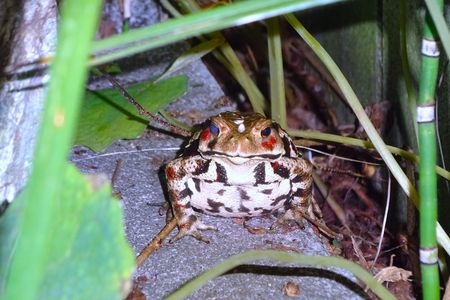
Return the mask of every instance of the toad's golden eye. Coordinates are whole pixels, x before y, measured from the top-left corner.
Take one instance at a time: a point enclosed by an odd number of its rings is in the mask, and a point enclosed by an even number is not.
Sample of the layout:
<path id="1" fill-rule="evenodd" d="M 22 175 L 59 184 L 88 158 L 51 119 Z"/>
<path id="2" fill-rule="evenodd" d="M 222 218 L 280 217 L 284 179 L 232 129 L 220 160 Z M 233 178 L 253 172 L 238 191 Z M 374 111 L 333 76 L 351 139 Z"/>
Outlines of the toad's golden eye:
<path id="1" fill-rule="evenodd" d="M 271 131 L 271 127 L 268 127 L 262 130 L 261 131 L 261 135 L 262 137 L 266 137 L 270 135 Z"/>

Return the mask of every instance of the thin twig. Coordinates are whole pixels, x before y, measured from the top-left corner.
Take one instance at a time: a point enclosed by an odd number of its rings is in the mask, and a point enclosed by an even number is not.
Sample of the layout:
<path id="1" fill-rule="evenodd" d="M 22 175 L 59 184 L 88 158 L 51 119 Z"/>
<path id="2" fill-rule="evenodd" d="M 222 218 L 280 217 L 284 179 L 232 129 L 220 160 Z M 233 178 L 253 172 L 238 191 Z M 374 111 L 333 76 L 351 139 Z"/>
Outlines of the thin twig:
<path id="1" fill-rule="evenodd" d="M 441 161 L 442 166 L 445 170 L 446 168 L 445 157 L 444 157 L 442 144 L 440 132 L 439 127 L 439 98 L 436 94 L 435 99 L 436 97 L 435 106 L 435 116 L 436 114 L 435 122 L 435 126 L 437 143 L 439 148 L 439 153 Z M 448 67 L 449 62 L 447 59 L 445 63 L 439 78 L 437 88 L 438 90 L 441 89 L 445 73 L 444 70 L 447 70 L 447 65 Z M 444 182 L 446 183 L 447 193 L 450 193 L 450 185 L 448 179 Z"/>
<path id="2" fill-rule="evenodd" d="M 177 151 L 181 149 L 178 147 L 161 147 L 159 148 L 149 148 L 137 150 L 130 150 L 113 152 L 100 154 L 77 159 L 73 159 L 70 161 L 74 162 L 78 162 L 87 160 L 96 159 L 102 157 L 107 157 L 117 155 L 130 154 L 155 151 L 161 152 L 164 151 Z"/>
<path id="3" fill-rule="evenodd" d="M 172 132 L 181 136 L 187 137 L 191 136 L 191 132 L 177 127 L 160 118 L 155 115 L 148 112 L 127 92 L 115 78 L 106 72 L 100 69 L 98 70 L 104 77 L 110 81 L 113 86 L 117 88 L 126 99 L 138 109 L 140 115 L 146 116 L 149 120 L 159 124 L 167 128 Z"/>
<path id="4" fill-rule="evenodd" d="M 341 235 L 337 233 L 330 229 L 327 225 L 323 224 L 318 221 L 313 219 L 308 215 L 306 213 L 302 213 L 302 217 L 315 226 L 323 233 L 330 238 L 334 238 L 341 239 L 342 237 Z"/>
<path id="5" fill-rule="evenodd" d="M 447 282 L 443 298 L 443 300 L 450 300 L 450 278 Z"/>
<path id="6" fill-rule="evenodd" d="M 160 247 L 161 247 L 162 241 L 173 231 L 177 224 L 176 218 L 172 218 L 164 227 L 151 241 L 138 256 L 136 260 L 136 264 L 139 268 L 143 263 L 149 256 L 150 254 Z"/>
<path id="7" fill-rule="evenodd" d="M 371 269 L 373 269 L 381 251 L 382 243 L 386 226 L 387 218 L 389 210 L 390 203 L 391 183 L 391 178 L 390 173 L 389 171 L 388 178 L 387 197 L 386 203 L 386 207 L 384 216 L 383 220 L 383 224 L 382 228 L 379 242 L 376 255 L 374 259 L 370 268 Z"/>
<path id="8" fill-rule="evenodd" d="M 353 234 L 353 233 L 349 227 L 344 209 L 340 206 L 332 195 L 323 181 L 314 171 L 313 173 L 313 179 L 320 192 L 325 199 L 325 200 L 331 208 L 336 215 L 343 226 L 348 230 L 349 234 Z"/>
<path id="9" fill-rule="evenodd" d="M 111 180 L 111 185 L 114 189 L 115 183 L 120 172 L 120 169 L 123 161 L 122 159 L 118 159 L 116 162 L 116 164 Z"/>
<path id="10" fill-rule="evenodd" d="M 366 161 L 355 159 L 345 157 L 334 154 L 324 151 L 319 150 L 314 148 L 303 146 L 298 145 L 296 140 L 294 143 L 296 146 L 296 148 L 306 149 L 307 150 L 321 154 L 326 155 L 332 158 L 336 158 L 341 160 L 354 162 L 364 164 L 378 166 L 382 165 L 381 163 L 377 163 Z"/>

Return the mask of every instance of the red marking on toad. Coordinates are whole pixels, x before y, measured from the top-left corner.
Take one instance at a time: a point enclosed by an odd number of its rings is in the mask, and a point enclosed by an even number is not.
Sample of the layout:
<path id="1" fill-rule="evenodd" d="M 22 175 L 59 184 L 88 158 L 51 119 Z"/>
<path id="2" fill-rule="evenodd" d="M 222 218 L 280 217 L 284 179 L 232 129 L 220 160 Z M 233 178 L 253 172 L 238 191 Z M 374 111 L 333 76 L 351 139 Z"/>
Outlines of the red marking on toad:
<path id="1" fill-rule="evenodd" d="M 176 176 L 176 174 L 173 168 L 172 167 L 168 167 L 166 171 L 168 179 L 173 180 Z"/>
<path id="2" fill-rule="evenodd" d="M 274 147 L 277 142 L 276 138 L 272 136 L 267 140 L 262 142 L 261 145 L 265 148 L 271 150 L 273 150 Z"/>
<path id="3" fill-rule="evenodd" d="M 201 134 L 200 139 L 202 140 L 206 140 L 210 138 L 211 134 L 210 129 L 208 128 L 204 130 Z"/>

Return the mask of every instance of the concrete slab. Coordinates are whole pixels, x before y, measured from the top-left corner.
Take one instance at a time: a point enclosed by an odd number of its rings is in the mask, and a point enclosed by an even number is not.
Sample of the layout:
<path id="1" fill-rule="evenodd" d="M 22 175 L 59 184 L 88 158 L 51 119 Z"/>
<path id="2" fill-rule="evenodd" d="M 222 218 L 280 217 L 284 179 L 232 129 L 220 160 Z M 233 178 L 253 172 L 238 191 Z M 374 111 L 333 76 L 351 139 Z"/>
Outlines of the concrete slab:
<path id="1" fill-rule="evenodd" d="M 104 153 L 96 154 L 85 148 L 78 146 L 73 149 L 72 160 L 81 171 L 88 173 L 106 173 L 111 177 L 118 159 L 122 159 L 122 165 L 113 190 L 122 196 L 127 237 L 135 252 L 139 253 L 147 244 L 165 225 L 165 211 L 162 207 L 166 201 L 163 193 L 164 181 L 159 175 L 163 165 L 174 157 L 182 141 L 157 133 L 147 135 L 146 139 L 114 142 Z M 320 239 L 311 229 L 297 230 L 284 234 L 251 234 L 241 225 L 230 219 L 200 215 L 204 221 L 219 228 L 219 232 L 205 232 L 204 236 L 211 240 L 209 245 L 190 237 L 185 238 L 171 245 L 166 243 L 162 248 L 153 253 L 145 263 L 135 272 L 135 277 L 147 278 L 146 282 L 141 282 L 140 286 L 149 299 L 161 299 L 169 294 L 197 275 L 232 255 L 251 249 L 294 249 L 302 253 L 316 255 L 328 255 L 327 251 Z M 241 268 L 239 272 L 222 276 L 211 282 L 195 293 L 188 299 L 289 299 L 282 292 L 284 284 L 291 281 L 300 285 L 300 294 L 298 299 L 359 299 L 361 290 L 346 277 L 352 277 L 344 272 L 337 272 L 317 269 L 312 266 L 288 266 L 280 264 L 257 262 L 264 267 L 256 266 Z M 255 218 L 251 222 L 252 226 L 269 226 L 274 219 Z"/>
<path id="2" fill-rule="evenodd" d="M 162 229 L 166 222 L 165 211 L 162 207 L 167 201 L 163 192 L 165 184 L 164 179 L 160 176 L 163 165 L 174 158 L 183 141 L 154 131 L 149 131 L 138 140 L 116 141 L 103 152 L 96 154 L 84 147 L 77 146 L 72 150 L 71 159 L 83 173 L 105 173 L 111 178 L 118 159 L 123 161 L 113 189 L 122 196 L 127 238 L 137 255 L 151 239 Z M 205 232 L 204 236 L 211 241 L 208 245 L 189 236 L 171 245 L 166 243 L 162 248 L 153 253 L 143 265 L 135 272 L 134 277 L 139 279 L 139 286 L 149 299 L 162 299 L 194 277 L 230 256 L 252 249 L 292 249 L 305 254 L 328 255 L 327 251 L 320 239 L 311 229 L 297 230 L 284 234 L 252 234 L 233 220 L 202 215 L 202 220 L 219 228 L 219 232 Z M 297 283 L 300 287 L 299 299 L 359 299 L 361 290 L 349 278 L 353 277 L 342 271 L 337 272 L 309 267 L 289 266 L 282 264 L 259 262 L 239 269 L 234 273 L 217 278 L 189 297 L 189 299 L 289 299 L 282 292 L 283 286 L 288 282 Z M 180 72 L 189 76 L 189 90 L 178 102 L 169 105 L 169 111 L 177 112 L 177 119 L 190 123 L 199 123 L 205 119 L 222 111 L 236 109 L 233 104 L 217 100 L 222 94 L 221 89 L 201 62 L 196 62 Z M 125 59 L 120 64 L 125 72 L 117 78 L 124 85 L 158 76 L 188 46 L 184 43 L 162 48 Z M 250 225 L 268 227 L 274 219 L 255 218 L 250 221 Z M 111 86 L 103 80 L 95 80 L 90 83 L 90 89 Z M 143 24 L 153 23 L 153 20 L 140 20 Z"/>

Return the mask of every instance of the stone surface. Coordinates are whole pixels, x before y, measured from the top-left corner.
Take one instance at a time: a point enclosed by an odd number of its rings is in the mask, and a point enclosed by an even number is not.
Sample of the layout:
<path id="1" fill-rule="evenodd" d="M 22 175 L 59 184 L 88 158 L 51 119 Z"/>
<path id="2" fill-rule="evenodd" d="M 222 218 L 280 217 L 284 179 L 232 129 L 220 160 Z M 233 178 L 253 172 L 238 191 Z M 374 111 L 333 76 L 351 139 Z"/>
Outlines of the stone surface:
<path id="1" fill-rule="evenodd" d="M 96 154 L 82 147 L 74 147 L 71 160 L 84 172 L 89 173 L 105 172 L 111 178 L 118 159 L 123 160 L 114 187 L 114 192 L 121 194 L 125 215 L 125 224 L 127 237 L 136 254 L 140 253 L 148 243 L 165 225 L 166 197 L 163 192 L 165 188 L 165 180 L 161 175 L 163 165 L 174 157 L 182 141 L 159 134 L 149 133 L 145 139 L 115 142 L 104 153 Z M 202 220 L 219 228 L 218 232 L 205 232 L 203 236 L 210 240 L 210 244 L 206 244 L 191 237 L 187 237 L 173 244 L 164 243 L 163 247 L 152 254 L 134 274 L 134 278 L 146 278 L 140 286 L 149 299 L 161 299 L 169 294 L 197 275 L 232 255 L 252 249 L 266 249 L 293 250 L 301 253 L 315 255 L 327 255 L 328 253 L 320 238 L 308 226 L 306 230 L 295 230 L 288 233 L 270 234 L 251 234 L 240 224 L 231 219 L 201 215 Z M 188 299 L 290 299 L 282 293 L 283 285 L 290 281 L 300 285 L 300 299 L 360 299 L 361 289 L 346 277 L 351 277 L 347 273 L 318 269 L 311 266 L 298 266 L 259 262 L 264 267 L 251 267 L 252 271 L 242 269 L 237 273 L 222 276 L 207 284 Z M 250 220 L 248 225 L 268 227 L 275 219 L 255 218 Z"/>
<path id="2" fill-rule="evenodd" d="M 12 201 L 25 184 L 30 169 L 34 145 L 43 104 L 44 92 L 44 84 L 48 79 L 46 71 L 30 71 L 26 68 L 21 68 L 20 73 L 14 72 L 15 66 L 27 63 L 50 54 L 55 44 L 56 34 L 56 4 L 54 0 L 44 0 L 40 1 L 26 0 L 19 1 L 8 0 L 2 2 L 2 8 L 0 12 L 0 63 L 1 69 L 0 107 L 0 203 L 5 200 Z"/>
<path id="3" fill-rule="evenodd" d="M 96 154 L 85 148 L 77 146 L 72 150 L 71 159 L 84 173 L 106 173 L 111 178 L 118 159 L 123 161 L 114 185 L 114 191 L 122 196 L 127 237 L 135 252 L 139 253 L 166 223 L 163 205 L 167 202 L 163 192 L 165 184 L 160 171 L 165 162 L 173 158 L 183 141 L 151 131 L 142 139 L 115 142 L 105 152 Z M 320 239 L 309 227 L 305 230 L 296 230 L 289 233 L 255 235 L 250 233 L 239 224 L 230 219 L 201 216 L 204 220 L 219 227 L 219 232 L 206 232 L 205 236 L 212 242 L 208 245 L 188 237 L 172 245 L 166 245 L 154 253 L 135 273 L 135 277 L 144 276 L 148 280 L 140 286 L 149 299 L 161 299 L 200 273 L 226 258 L 249 249 L 294 249 L 303 253 L 325 255 L 327 251 Z M 1 91 L 0 124 L 5 124 L 0 130 L 0 201 L 4 199 L 11 200 L 23 186 L 29 169 L 33 145 L 44 94 L 41 86 L 46 78 L 44 73 L 25 79 L 18 77 L 9 78 L 10 82 L 17 81 L 17 85 L 6 83 Z M 321 271 L 311 267 L 291 268 L 273 268 L 274 264 L 263 263 L 265 267 L 256 267 L 258 271 L 230 274 L 216 279 L 191 296 L 190 299 L 287 299 L 282 290 L 284 284 L 290 281 L 300 284 L 300 299 L 359 298 L 361 290 L 344 276 L 332 271 Z M 168 108 L 173 112 L 178 113 L 177 118 L 193 124 L 221 111 L 234 109 L 233 104 L 213 101 L 223 94 L 202 63 L 198 62 L 179 72 L 188 75 L 190 79 L 188 93 Z M 55 9 L 53 1 L 41 1 L 33 6 L 34 1 L 24 0 L 18 3 L 10 0 L 4 14 L 0 14 L 0 21 L 5 24 L 5 17 L 17 12 L 21 7 L 25 7 L 24 27 L 37 18 L 40 27 L 28 28 L 30 33 L 39 28 L 44 39 L 29 39 L 17 33 L 8 35 L 24 42 L 22 46 L 29 46 L 30 53 L 17 51 L 12 56 L 8 64 L 17 64 L 43 56 L 52 48 L 55 34 Z M 118 62 L 125 72 L 117 78 L 125 85 L 134 82 L 156 77 L 186 48 L 187 44 L 177 44 L 141 54 Z M 133 1 L 131 28 L 154 23 L 161 18 L 161 12 L 152 1 Z M 121 19 L 116 0 L 105 3 L 112 22 L 118 28 Z M 273 219 L 254 219 L 249 222 L 255 226 L 268 226 Z M 107 81 L 95 80 L 89 83 L 91 88 L 108 86 Z M 9 37 L 2 32 L 2 43 Z M 27 26 L 20 31 L 25 35 Z"/>
<path id="4" fill-rule="evenodd" d="M 165 182 L 161 172 L 164 164 L 174 158 L 183 141 L 150 130 L 141 139 L 126 141 L 117 141 L 102 153 L 96 154 L 85 148 L 78 146 L 73 149 L 71 159 L 84 173 L 105 173 L 111 178 L 119 158 L 123 162 L 113 187 L 115 192 L 121 195 L 125 214 L 125 223 L 127 237 L 137 255 L 164 226 L 166 221 L 165 212 L 167 202 L 164 192 Z M 152 254 L 149 258 L 134 274 L 134 278 L 140 278 L 140 287 L 149 299 L 162 299 L 192 278 L 233 254 L 241 253 L 249 249 L 293 249 L 306 254 L 327 255 L 327 251 L 318 236 L 309 227 L 306 231 L 296 230 L 286 234 L 272 234 L 256 235 L 252 234 L 231 219 L 218 218 L 202 215 L 202 219 L 219 228 L 219 232 L 206 232 L 204 236 L 210 240 L 209 245 L 188 237 L 172 245 L 166 245 Z M 240 273 L 223 276 L 209 283 L 190 297 L 190 299 L 288 299 L 281 290 L 286 282 L 291 281 L 300 284 L 300 299 L 329 299 L 334 298 L 357 299 L 361 290 L 345 276 L 331 271 L 322 271 L 310 267 L 292 268 L 275 268 L 273 263 L 268 264 L 264 263 L 264 267 L 257 267 L 257 271 L 248 272 L 244 270 Z M 223 94 L 219 87 L 202 63 L 196 62 L 178 73 L 189 75 L 189 91 L 178 101 L 170 105 L 168 110 L 173 111 L 177 118 L 191 124 L 199 123 L 208 117 L 224 110 L 233 110 L 235 105 L 214 100 Z M 117 78 L 124 84 L 155 77 L 161 74 L 171 61 L 187 48 L 186 44 L 177 44 L 142 54 L 124 60 L 119 63 L 126 72 Z M 273 219 L 253 219 L 249 222 L 253 226 L 269 226 Z M 110 84 L 103 81 L 92 81 L 90 87 L 104 87 Z"/>

